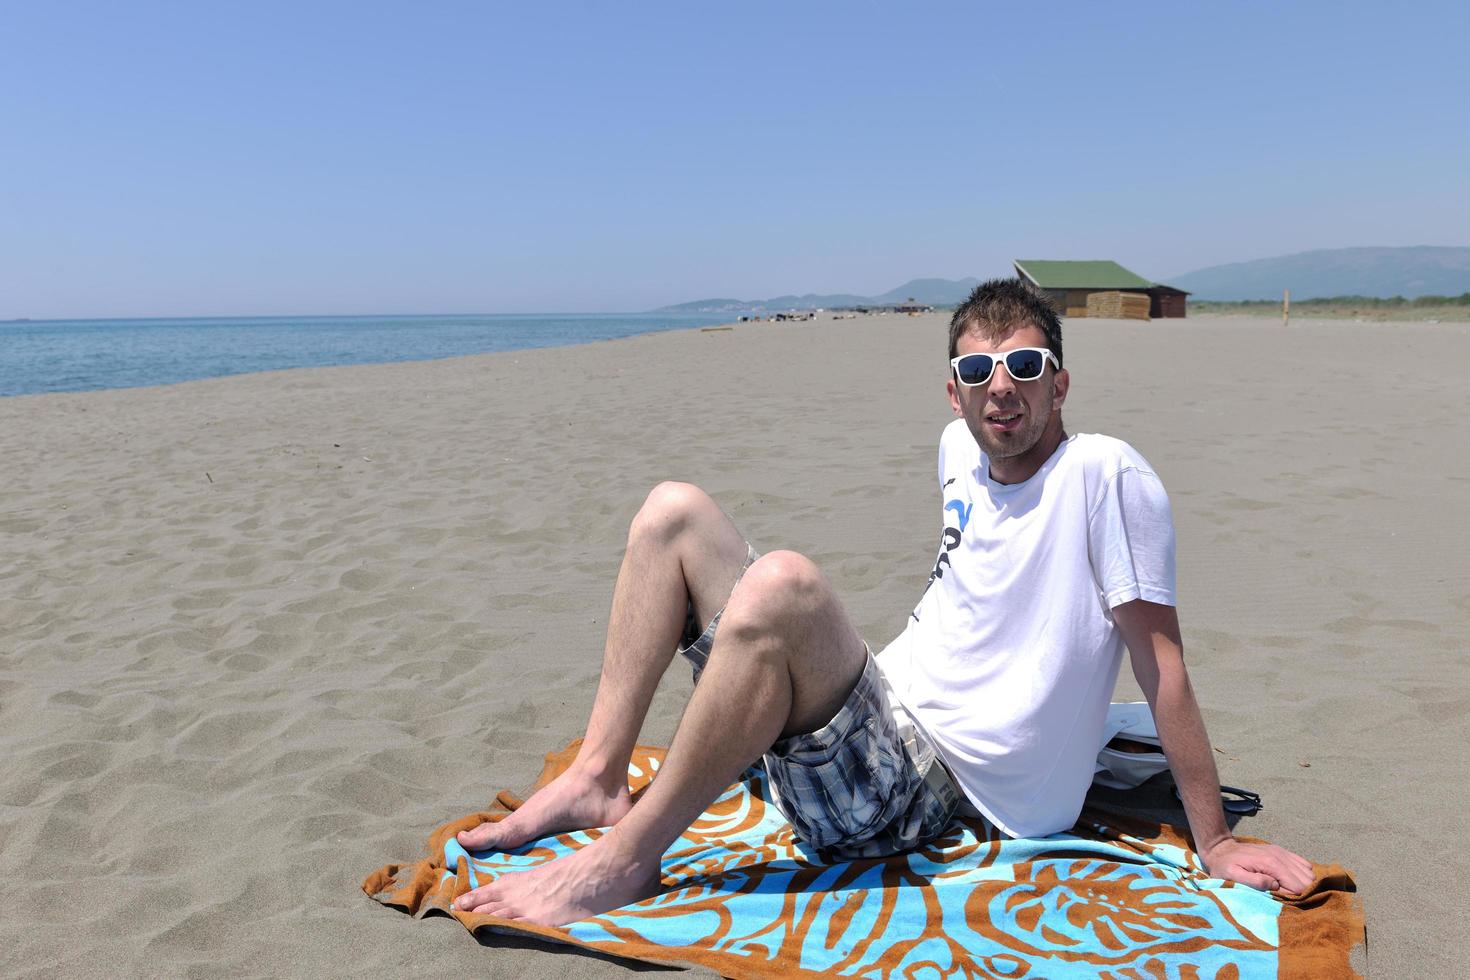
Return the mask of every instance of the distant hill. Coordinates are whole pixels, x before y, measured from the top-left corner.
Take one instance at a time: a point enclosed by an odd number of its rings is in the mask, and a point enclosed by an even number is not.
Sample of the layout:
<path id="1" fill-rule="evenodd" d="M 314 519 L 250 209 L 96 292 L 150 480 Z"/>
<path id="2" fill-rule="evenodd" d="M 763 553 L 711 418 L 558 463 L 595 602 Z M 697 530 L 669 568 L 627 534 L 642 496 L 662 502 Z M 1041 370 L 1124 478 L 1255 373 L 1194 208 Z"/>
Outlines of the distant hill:
<path id="1" fill-rule="evenodd" d="M 818 294 L 788 295 L 756 300 L 743 300 L 724 298 L 703 299 L 660 308 L 657 312 L 710 313 L 768 312 L 796 309 L 830 308 L 861 306 L 878 306 L 896 303 L 910 298 L 933 305 L 954 305 L 964 301 L 981 280 L 972 277 L 959 280 L 950 280 L 933 278 L 915 279 L 881 294 L 870 296 L 850 294 Z"/>
<path id="2" fill-rule="evenodd" d="M 1193 299 L 1226 301 L 1280 299 L 1284 289 L 1290 289 L 1293 299 L 1351 296 L 1412 298 L 1427 295 L 1455 296 L 1470 291 L 1470 247 L 1360 247 L 1314 251 L 1207 268 L 1169 279 L 1167 284 L 1193 293 Z"/>
<path id="3" fill-rule="evenodd" d="M 1205 268 L 1166 280 L 1167 284 L 1191 292 L 1196 301 L 1280 300 L 1283 289 L 1290 289 L 1294 300 L 1349 296 L 1413 298 L 1428 295 L 1456 296 L 1470 291 L 1470 247 L 1415 246 L 1411 247 L 1360 247 L 1314 251 Z M 835 294 L 786 295 L 763 299 L 709 298 L 660 308 L 659 312 L 714 313 L 761 313 L 800 309 L 890 305 L 910 298 L 941 307 L 961 303 L 981 280 L 974 277 L 957 280 L 931 278 L 915 279 L 877 295 Z"/>

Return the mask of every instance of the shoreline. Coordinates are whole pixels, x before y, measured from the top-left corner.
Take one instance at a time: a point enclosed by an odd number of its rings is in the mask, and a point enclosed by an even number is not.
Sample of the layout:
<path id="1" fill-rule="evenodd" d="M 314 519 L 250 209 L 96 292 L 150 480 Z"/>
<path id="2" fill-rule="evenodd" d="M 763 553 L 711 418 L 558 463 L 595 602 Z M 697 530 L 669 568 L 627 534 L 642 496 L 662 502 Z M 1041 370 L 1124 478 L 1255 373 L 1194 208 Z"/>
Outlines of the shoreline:
<path id="1" fill-rule="evenodd" d="M 723 322 L 711 314 L 571 314 L 463 316 L 445 315 L 381 316 L 167 318 L 139 319 L 27 321 L 0 322 L 0 336 L 9 341 L 7 374 L 0 377 L 0 399 L 27 395 L 130 389 L 304 368 L 406 363 L 597 342 L 601 340 L 695 328 Z M 54 387 L 59 376 L 65 387 Z"/>
<path id="2" fill-rule="evenodd" d="M 467 353 L 455 353 L 405 359 L 324 364 L 306 364 L 218 374 L 142 384 L 0 394 L 0 406 L 9 400 L 54 395 L 69 395 L 166 388 L 225 379 L 274 375 L 282 373 L 340 368 L 384 367 L 401 364 L 421 364 L 538 350 L 562 350 L 666 333 L 699 332 L 721 332 L 762 325 L 795 328 L 828 322 L 877 322 L 887 319 L 898 322 L 911 318 L 905 314 L 845 314 L 840 317 L 825 313 L 810 321 L 738 320 L 651 330 L 623 335 Z M 1291 321 L 1345 326 L 1386 324 L 1452 327 L 1470 324 L 1470 309 L 1457 310 L 1443 318 L 1422 318 L 1384 314 L 1351 318 L 1293 310 Z M 1193 312 L 1185 318 L 1156 318 L 1149 321 L 1126 321 L 1189 329 L 1192 325 L 1236 321 L 1252 323 L 1280 323 L 1279 312 L 1243 310 Z M 1092 322 L 1112 322 L 1102 318 L 1063 318 L 1064 334 Z M 8 321 L 12 322 L 95 323 L 154 322 L 145 318 L 135 320 L 45 321 Z M 175 318 L 182 322 L 209 319 L 225 321 L 264 319 L 295 320 L 289 317 L 265 318 L 220 317 L 216 318 Z M 399 317 L 395 319 L 429 319 L 454 317 L 435 314 Z M 952 311 L 941 309 L 925 316 L 947 319 Z M 318 317 L 313 319 L 376 319 L 370 316 L 354 317 Z M 622 314 L 581 314 L 573 316 L 618 316 Z"/>

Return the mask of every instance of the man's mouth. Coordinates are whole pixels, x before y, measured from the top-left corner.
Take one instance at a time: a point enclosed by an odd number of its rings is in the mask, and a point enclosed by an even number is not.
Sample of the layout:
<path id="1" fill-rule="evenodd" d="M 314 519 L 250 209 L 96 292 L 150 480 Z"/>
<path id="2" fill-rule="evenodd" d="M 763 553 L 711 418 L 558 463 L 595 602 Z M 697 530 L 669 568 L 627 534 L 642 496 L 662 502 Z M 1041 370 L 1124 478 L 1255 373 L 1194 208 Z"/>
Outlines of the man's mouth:
<path id="1" fill-rule="evenodd" d="M 1017 426 L 1022 418 L 1021 413 L 1013 412 L 1004 412 L 1002 413 L 994 413 L 986 415 L 986 421 L 994 428 L 1002 430 L 1008 430 Z"/>

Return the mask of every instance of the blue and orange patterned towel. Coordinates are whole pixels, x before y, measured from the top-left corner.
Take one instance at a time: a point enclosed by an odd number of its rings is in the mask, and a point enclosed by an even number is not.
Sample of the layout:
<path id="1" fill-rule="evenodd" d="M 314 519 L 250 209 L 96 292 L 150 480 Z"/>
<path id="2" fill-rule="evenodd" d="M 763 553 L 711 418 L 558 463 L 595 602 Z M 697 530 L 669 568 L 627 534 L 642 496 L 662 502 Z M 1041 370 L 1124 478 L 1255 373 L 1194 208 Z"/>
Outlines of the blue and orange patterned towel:
<path id="1" fill-rule="evenodd" d="M 431 836 L 429 859 L 410 865 L 389 865 L 370 875 L 362 887 L 373 899 L 419 917 L 434 911 L 452 915 L 468 928 L 530 935 L 638 960 L 704 965 L 730 977 L 794 977 L 821 974 L 861 977 L 1170 978 L 1346 977 L 1356 975 L 1349 954 L 1364 943 L 1364 922 L 1352 880 L 1341 868 L 1319 866 L 1313 891 L 1302 897 L 1279 897 L 1205 877 L 1185 837 L 1172 828 L 1088 810 L 1071 832 L 1035 840 L 1006 840 L 980 821 L 957 820 L 942 838 L 920 851 L 879 860 L 827 860 L 803 846 L 770 802 L 762 774 L 756 769 L 717 800 L 664 857 L 662 895 L 557 929 L 449 910 L 452 898 L 503 873 L 535 867 L 594 840 L 598 830 L 559 835 L 507 852 L 466 853 L 453 834 L 511 811 L 519 801 L 502 793 L 494 809 L 445 824 Z M 630 769 L 630 786 L 636 793 L 656 774 L 663 750 L 639 746 Z M 576 743 L 549 757 L 538 787 L 563 769 L 575 755 Z"/>

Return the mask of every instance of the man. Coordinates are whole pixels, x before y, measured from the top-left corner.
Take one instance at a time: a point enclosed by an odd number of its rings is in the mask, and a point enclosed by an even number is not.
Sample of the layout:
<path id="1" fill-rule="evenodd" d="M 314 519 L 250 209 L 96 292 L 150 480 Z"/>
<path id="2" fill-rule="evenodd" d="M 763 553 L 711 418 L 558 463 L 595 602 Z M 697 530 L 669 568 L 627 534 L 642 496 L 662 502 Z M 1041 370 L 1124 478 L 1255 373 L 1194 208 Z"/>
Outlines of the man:
<path id="1" fill-rule="evenodd" d="M 1185 670 L 1174 600 L 1173 528 L 1167 499 L 1157 477 L 1131 446 L 1101 435 L 1066 436 L 1060 414 L 1069 388 L 1058 317 L 1045 300 L 1017 280 L 995 280 L 979 286 L 951 320 L 948 394 L 957 418 L 943 434 L 938 462 L 946 529 L 928 586 L 902 634 L 876 659 L 855 632 L 826 579 L 808 559 L 787 551 L 758 557 L 711 499 L 692 485 L 664 484 L 654 489 L 633 522 L 614 594 L 601 677 L 583 745 L 570 768 L 505 819 L 459 834 L 466 849 L 506 849 L 557 831 L 610 826 L 606 834 L 569 856 L 478 888 L 457 899 L 454 907 L 554 925 L 594 915 L 656 894 L 662 854 L 704 809 L 755 759 L 763 759 L 777 805 L 806 844 L 847 855 L 895 854 L 941 834 L 959 804 L 969 804 L 1011 836 L 1038 836 L 1069 829 L 1080 811 L 1100 745 L 1107 706 L 1126 644 L 1182 796 L 1197 850 L 1211 874 L 1257 887 L 1301 892 L 1313 881 L 1309 862 L 1279 847 L 1236 842 L 1224 821 L 1212 752 Z M 634 806 L 625 775 L 635 738 L 676 645 L 695 665 L 696 685 L 660 773 Z"/>

